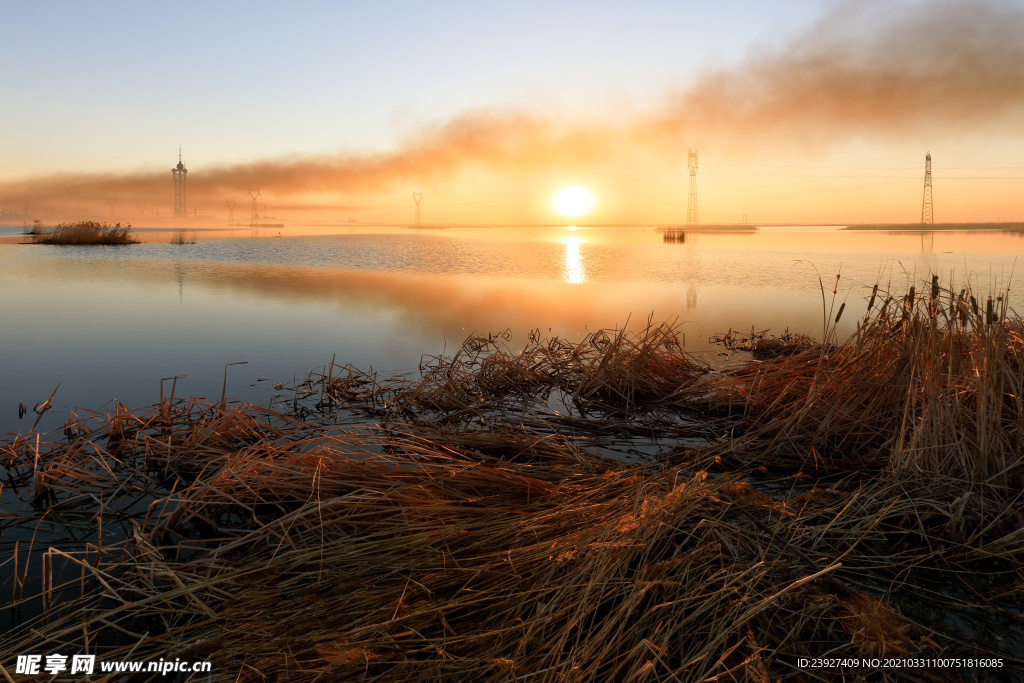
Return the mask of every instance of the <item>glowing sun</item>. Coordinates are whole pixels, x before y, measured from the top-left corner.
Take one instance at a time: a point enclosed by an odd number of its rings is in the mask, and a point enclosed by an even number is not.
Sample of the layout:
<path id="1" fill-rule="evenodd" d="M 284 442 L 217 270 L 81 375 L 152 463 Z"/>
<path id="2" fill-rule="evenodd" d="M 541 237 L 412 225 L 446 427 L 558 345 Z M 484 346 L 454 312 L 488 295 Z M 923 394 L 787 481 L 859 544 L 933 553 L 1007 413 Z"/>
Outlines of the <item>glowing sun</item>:
<path id="1" fill-rule="evenodd" d="M 561 188 L 554 196 L 553 205 L 556 211 L 567 218 L 575 218 L 586 214 L 593 208 L 594 198 L 590 191 L 578 184 Z"/>

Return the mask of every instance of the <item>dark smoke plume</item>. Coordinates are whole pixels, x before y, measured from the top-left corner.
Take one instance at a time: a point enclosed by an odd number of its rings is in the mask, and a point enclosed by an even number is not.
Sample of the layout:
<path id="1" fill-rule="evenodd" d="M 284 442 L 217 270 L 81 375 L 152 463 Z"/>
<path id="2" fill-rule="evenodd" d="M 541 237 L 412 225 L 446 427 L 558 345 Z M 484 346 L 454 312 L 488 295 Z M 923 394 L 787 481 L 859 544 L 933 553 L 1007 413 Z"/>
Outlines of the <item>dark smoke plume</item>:
<path id="1" fill-rule="evenodd" d="M 849 2 L 840 4 L 802 35 L 781 48 L 755 50 L 739 65 L 704 72 L 688 87 L 670 97 L 667 105 L 646 116 L 630 116 L 627 121 L 566 124 L 523 110 L 469 112 L 441 125 L 428 127 L 394 151 L 376 154 L 342 154 L 278 159 L 194 170 L 189 179 L 190 202 L 220 205 L 219 196 L 245 197 L 249 187 L 261 187 L 264 196 L 301 206 L 311 194 L 308 204 L 324 204 L 323 195 L 365 196 L 397 186 L 442 181 L 462 169 L 478 167 L 497 174 L 526 170 L 569 170 L 596 164 L 612 165 L 636 149 L 677 162 L 680 148 L 710 143 L 722 148 L 818 150 L 853 139 L 890 140 L 912 131 L 947 137 L 1005 123 L 1024 103 L 1024 9 L 1018 2 Z M 105 206 L 107 198 L 117 198 L 123 208 L 137 202 L 166 206 L 171 183 L 169 169 L 139 174 L 68 174 L 34 178 L 0 186 L 0 207 L 48 204 Z"/>

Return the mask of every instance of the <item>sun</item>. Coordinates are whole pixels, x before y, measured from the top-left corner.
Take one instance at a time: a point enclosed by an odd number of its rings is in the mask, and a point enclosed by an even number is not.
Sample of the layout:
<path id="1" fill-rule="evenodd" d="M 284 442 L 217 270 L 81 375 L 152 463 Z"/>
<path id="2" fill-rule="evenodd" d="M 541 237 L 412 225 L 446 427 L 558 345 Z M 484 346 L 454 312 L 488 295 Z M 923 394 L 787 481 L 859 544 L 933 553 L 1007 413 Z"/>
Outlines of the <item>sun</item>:
<path id="1" fill-rule="evenodd" d="M 574 218 L 587 214 L 594 207 L 594 198 L 590 191 L 580 185 L 572 185 L 561 188 L 555 195 L 552 202 L 556 211 L 565 217 Z"/>

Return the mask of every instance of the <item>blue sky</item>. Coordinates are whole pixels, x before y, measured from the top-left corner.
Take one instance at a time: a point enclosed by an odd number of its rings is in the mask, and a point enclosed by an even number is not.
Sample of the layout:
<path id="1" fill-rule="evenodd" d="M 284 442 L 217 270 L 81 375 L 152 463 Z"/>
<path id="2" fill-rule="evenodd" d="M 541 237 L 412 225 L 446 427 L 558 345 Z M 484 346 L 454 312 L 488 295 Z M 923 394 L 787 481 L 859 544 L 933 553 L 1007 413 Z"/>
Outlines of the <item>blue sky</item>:
<path id="1" fill-rule="evenodd" d="M 8 2 L 4 12 L 4 36 L 0 49 L 6 105 L 1 112 L 0 179 L 51 171 L 137 168 L 172 158 L 180 141 L 190 164 L 248 160 L 290 153 L 385 149 L 422 124 L 444 120 L 469 108 L 535 106 L 584 112 L 626 102 L 640 107 L 661 101 L 668 89 L 687 84 L 702 67 L 740 60 L 751 46 L 781 44 L 835 3 L 807 0 L 782 2 L 517 2 L 255 3 L 141 2 Z"/>

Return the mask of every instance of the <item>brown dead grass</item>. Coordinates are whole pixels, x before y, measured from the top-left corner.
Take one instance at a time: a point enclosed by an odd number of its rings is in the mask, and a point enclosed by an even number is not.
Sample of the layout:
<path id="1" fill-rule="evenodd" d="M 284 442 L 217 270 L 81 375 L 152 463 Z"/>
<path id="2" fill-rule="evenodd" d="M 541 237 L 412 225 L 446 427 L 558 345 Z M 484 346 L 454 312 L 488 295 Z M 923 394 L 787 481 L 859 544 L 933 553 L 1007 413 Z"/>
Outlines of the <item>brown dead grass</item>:
<path id="1" fill-rule="evenodd" d="M 36 242 L 40 244 L 59 245 L 124 245 L 138 243 L 138 239 L 131 235 L 131 226 L 126 224 L 123 228 L 119 222 L 113 226 L 95 221 L 81 221 L 74 223 L 62 223 L 46 231 L 41 236 L 36 238 Z"/>
<path id="2" fill-rule="evenodd" d="M 304 383 L 313 421 L 251 405 L 168 399 L 149 409 L 74 415 L 58 437 L 10 436 L 0 446 L 11 485 L 30 502 L 19 525 L 88 513 L 91 524 L 123 529 L 122 540 L 87 540 L 20 556 L 19 572 L 58 567 L 36 597 L 10 585 L 14 607 L 43 607 L 0 640 L 0 661 L 24 652 L 102 651 L 103 658 L 212 658 L 215 680 L 513 681 L 811 680 L 794 664 L 799 657 L 937 656 L 991 653 L 990 643 L 926 616 L 936 609 L 1010 620 L 1022 597 L 1017 569 L 1024 560 L 1019 474 L 1021 321 L 995 306 L 988 320 L 961 297 L 882 301 L 850 341 L 759 362 L 732 373 L 711 373 L 680 349 L 673 326 L 652 326 L 639 334 L 600 331 L 578 344 L 535 338 L 522 352 L 509 352 L 498 337 L 471 339 L 454 357 L 426 359 L 419 378 L 384 378 L 334 363 Z M 684 420 L 702 418 L 706 446 L 680 448 L 673 458 L 644 467 L 602 457 L 587 449 L 609 427 L 694 435 Z M 373 418 L 354 425 L 322 422 L 341 407 Z M 941 680 L 942 671 L 883 673 L 890 679 Z M 945 594 L 971 585 L 974 603 Z M 1007 671 L 1022 664 L 1006 646 Z"/>

